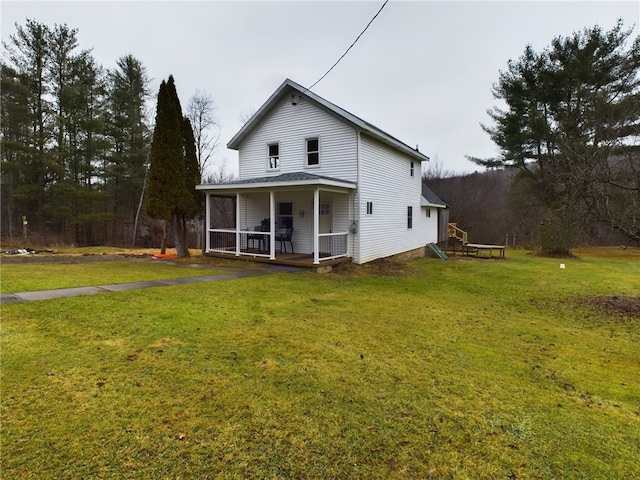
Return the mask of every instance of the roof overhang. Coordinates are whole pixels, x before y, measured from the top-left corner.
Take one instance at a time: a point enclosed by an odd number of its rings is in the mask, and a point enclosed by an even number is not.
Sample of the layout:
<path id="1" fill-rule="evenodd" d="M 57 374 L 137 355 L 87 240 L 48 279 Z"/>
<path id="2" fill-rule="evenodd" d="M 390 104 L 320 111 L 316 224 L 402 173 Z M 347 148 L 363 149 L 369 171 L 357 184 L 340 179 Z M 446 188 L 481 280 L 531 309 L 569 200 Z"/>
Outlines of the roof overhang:
<path id="1" fill-rule="evenodd" d="M 320 188 L 324 190 L 355 190 L 357 187 L 356 183 L 333 178 L 306 174 L 284 174 L 279 176 L 269 177 L 265 177 L 242 181 L 237 181 L 215 184 L 203 184 L 195 186 L 196 190 L 208 193 L 226 193 L 243 192 L 261 190 L 266 191 L 278 189 L 281 190 L 309 189 Z"/>
<path id="2" fill-rule="evenodd" d="M 421 196 L 421 207 L 445 208 L 447 208 L 447 204 L 440 204 L 431 202 L 423 196 Z"/>

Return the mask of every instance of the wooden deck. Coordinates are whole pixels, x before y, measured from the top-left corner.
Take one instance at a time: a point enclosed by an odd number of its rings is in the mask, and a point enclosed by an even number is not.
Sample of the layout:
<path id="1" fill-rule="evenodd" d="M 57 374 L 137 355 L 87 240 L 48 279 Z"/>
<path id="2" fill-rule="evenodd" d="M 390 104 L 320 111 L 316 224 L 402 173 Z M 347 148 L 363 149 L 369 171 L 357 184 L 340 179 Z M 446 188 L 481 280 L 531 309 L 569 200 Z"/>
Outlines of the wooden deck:
<path id="1" fill-rule="evenodd" d="M 476 244 L 467 243 L 467 244 L 461 246 L 459 250 L 454 248 L 454 254 L 460 253 L 465 256 L 471 256 L 487 258 L 505 258 L 505 246 L 498 245 Z"/>

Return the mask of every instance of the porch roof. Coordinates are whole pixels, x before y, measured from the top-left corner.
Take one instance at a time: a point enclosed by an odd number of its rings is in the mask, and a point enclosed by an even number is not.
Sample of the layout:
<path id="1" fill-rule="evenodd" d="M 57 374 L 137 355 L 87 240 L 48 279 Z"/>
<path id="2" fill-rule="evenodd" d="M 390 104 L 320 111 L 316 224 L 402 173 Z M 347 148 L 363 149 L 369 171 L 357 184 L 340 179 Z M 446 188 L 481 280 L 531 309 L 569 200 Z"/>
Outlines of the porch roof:
<path id="1" fill-rule="evenodd" d="M 335 188 L 353 190 L 357 188 L 356 183 L 335 178 L 312 174 L 305 172 L 296 172 L 294 173 L 287 173 L 275 176 L 271 176 L 226 182 L 217 184 L 202 184 L 196 186 L 196 190 L 207 192 L 220 191 L 230 191 L 264 189 L 268 189 L 292 187 L 314 187 L 318 186 L 328 188 Z"/>
<path id="2" fill-rule="evenodd" d="M 422 185 L 422 189 L 421 206 L 424 206 L 440 208 L 448 208 L 448 205 L 441 199 L 423 182 Z"/>

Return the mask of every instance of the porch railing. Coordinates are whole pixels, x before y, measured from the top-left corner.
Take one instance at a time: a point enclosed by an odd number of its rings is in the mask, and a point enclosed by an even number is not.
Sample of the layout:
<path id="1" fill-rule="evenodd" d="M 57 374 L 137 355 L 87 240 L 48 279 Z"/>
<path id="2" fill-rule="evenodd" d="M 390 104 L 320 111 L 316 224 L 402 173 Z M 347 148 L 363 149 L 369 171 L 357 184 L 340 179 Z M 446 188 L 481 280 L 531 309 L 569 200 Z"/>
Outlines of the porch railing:
<path id="1" fill-rule="evenodd" d="M 209 243 L 208 248 L 210 252 L 231 253 L 239 255 L 270 257 L 269 247 L 270 243 L 269 238 L 270 232 L 239 231 L 228 229 L 210 229 L 208 233 L 209 235 Z M 241 244 L 238 250 L 238 240 Z"/>
<path id="2" fill-rule="evenodd" d="M 319 239 L 319 260 L 320 262 L 337 258 L 347 256 L 348 252 L 348 232 L 340 232 L 336 233 L 321 233 L 318 235 Z"/>
<path id="3" fill-rule="evenodd" d="M 209 238 L 208 251 L 213 252 L 270 258 L 270 232 L 261 232 L 230 229 L 210 229 L 208 232 Z M 323 233 L 318 235 L 319 245 L 319 262 L 347 256 L 348 254 L 348 232 L 339 232 L 337 233 Z M 238 240 L 240 243 L 240 248 L 238 248 Z"/>
<path id="4" fill-rule="evenodd" d="M 210 229 L 208 233 L 209 237 L 208 249 L 211 251 L 226 252 L 236 252 L 236 230 Z"/>

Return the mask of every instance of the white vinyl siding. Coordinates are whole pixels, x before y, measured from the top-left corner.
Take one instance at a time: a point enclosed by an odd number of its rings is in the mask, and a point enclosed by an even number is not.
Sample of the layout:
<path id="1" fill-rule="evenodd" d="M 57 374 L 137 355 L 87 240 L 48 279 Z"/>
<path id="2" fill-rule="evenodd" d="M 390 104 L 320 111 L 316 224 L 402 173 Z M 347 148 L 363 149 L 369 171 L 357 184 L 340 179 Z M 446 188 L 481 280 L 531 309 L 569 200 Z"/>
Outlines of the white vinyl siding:
<path id="1" fill-rule="evenodd" d="M 356 159 L 357 155 L 357 143 L 356 130 L 304 98 L 296 105 L 292 105 L 289 99 L 283 99 L 257 127 L 250 134 L 239 150 L 239 176 L 241 180 L 260 177 L 271 174 L 276 175 L 304 171 L 307 159 L 307 139 L 319 139 L 320 147 L 320 166 L 313 169 L 312 173 L 353 182 L 357 181 Z M 272 144 L 277 140 L 279 147 L 279 170 L 272 172 L 265 172 L 265 145 Z"/>
<path id="2" fill-rule="evenodd" d="M 361 263 L 411 250 L 425 245 L 430 241 L 427 219 L 420 207 L 421 195 L 421 179 L 418 175 L 410 176 L 411 161 L 416 169 L 420 163 L 370 137 L 362 134 L 360 143 L 361 155 L 359 196 L 367 201 L 360 202 L 359 247 L 354 262 Z M 366 215 L 367 202 L 375 203 L 375 215 Z M 408 230 L 408 206 L 412 206 L 412 228 Z"/>

